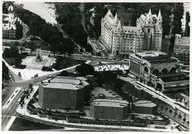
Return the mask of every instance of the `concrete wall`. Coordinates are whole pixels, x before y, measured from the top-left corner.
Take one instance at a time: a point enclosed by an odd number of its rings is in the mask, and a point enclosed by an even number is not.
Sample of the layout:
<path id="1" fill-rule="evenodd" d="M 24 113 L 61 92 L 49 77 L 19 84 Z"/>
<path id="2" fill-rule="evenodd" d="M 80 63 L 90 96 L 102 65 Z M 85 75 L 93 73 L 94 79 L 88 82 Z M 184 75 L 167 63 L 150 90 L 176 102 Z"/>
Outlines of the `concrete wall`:
<path id="1" fill-rule="evenodd" d="M 169 72 L 172 68 L 176 68 L 177 62 L 174 62 L 170 63 L 161 63 L 151 64 L 151 68 L 152 66 L 153 70 L 158 69 L 159 72 L 163 72 L 161 71 L 166 68 L 168 71 Z M 153 71 L 152 70 L 152 72 L 153 72 Z"/>
<path id="2" fill-rule="evenodd" d="M 76 109 L 81 108 L 79 107 L 83 106 L 84 100 L 84 89 L 74 90 L 61 89 L 45 88 L 40 87 L 39 92 L 39 105 L 44 108 L 57 109 L 66 109 L 64 108 Z"/>
<path id="3" fill-rule="evenodd" d="M 134 112 L 138 113 L 147 114 L 156 114 L 157 113 L 156 110 L 156 106 L 154 107 L 149 107 L 139 106 L 133 105 Z"/>
<path id="4" fill-rule="evenodd" d="M 171 106 L 164 103 L 160 103 L 158 106 L 158 112 L 163 114 L 174 120 L 179 123 L 188 128 L 189 128 L 189 115 L 184 113 L 185 112 L 183 112 L 179 110 L 177 110 L 172 107 Z"/>
<path id="5" fill-rule="evenodd" d="M 126 119 L 128 116 L 128 106 L 122 107 L 117 107 L 101 106 L 96 106 L 93 104 L 91 104 L 91 115 L 93 118 L 100 119 L 106 119 L 121 120 Z"/>
<path id="6" fill-rule="evenodd" d="M 128 86 L 124 86 L 128 88 L 124 89 L 131 94 L 131 95 L 136 97 L 140 99 L 144 99 L 149 100 L 155 103 L 156 105 L 157 103 L 157 111 L 162 114 L 172 119 L 178 123 L 186 127 L 187 128 L 189 128 L 189 110 L 187 110 L 187 107 L 185 111 L 182 111 L 176 108 L 177 107 L 172 108 L 174 107 L 168 103 L 165 103 L 165 102 L 158 99 L 159 98 L 154 98 L 150 93 L 146 92 L 145 92 L 141 89 L 143 88 L 136 85 L 133 84 L 135 83 L 130 83 L 128 82 L 124 85 L 130 85 Z M 131 84 L 134 85 L 134 88 L 130 88 L 132 87 Z M 163 108 L 160 107 L 163 106 Z"/>

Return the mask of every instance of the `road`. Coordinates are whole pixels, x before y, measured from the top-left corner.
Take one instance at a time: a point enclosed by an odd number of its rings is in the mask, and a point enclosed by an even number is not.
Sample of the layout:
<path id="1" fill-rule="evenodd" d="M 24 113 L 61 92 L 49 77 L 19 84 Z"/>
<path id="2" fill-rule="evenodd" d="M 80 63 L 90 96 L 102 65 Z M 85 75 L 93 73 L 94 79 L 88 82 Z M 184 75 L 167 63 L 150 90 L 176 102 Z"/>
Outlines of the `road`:
<path id="1" fill-rule="evenodd" d="M 6 130 L 7 125 L 9 125 L 9 121 L 14 117 L 17 116 L 16 111 L 16 109 L 18 105 L 18 100 L 21 96 L 24 89 L 28 88 L 29 84 L 33 84 L 33 85 L 43 80 L 48 78 L 49 77 L 53 77 L 60 73 L 61 71 L 65 70 L 69 71 L 70 70 L 74 70 L 76 66 L 73 66 L 68 68 L 60 70 L 56 72 L 51 73 L 47 75 L 42 76 L 30 79 L 31 80 L 17 80 L 16 83 L 15 81 L 11 87 L 11 92 L 5 99 L 2 104 L 3 104 L 2 109 L 2 130 Z M 12 77 L 15 77 L 11 79 L 17 79 L 16 74 L 13 73 L 15 72 L 10 71 Z M 7 64 L 5 65 L 7 65 L 9 69 L 12 67 Z"/>
<path id="2" fill-rule="evenodd" d="M 5 129 L 8 124 L 8 123 L 13 116 L 17 116 L 16 112 L 15 112 L 18 105 L 18 100 L 21 96 L 24 89 L 28 87 L 30 83 L 34 84 L 42 80 L 47 78 L 47 76 L 42 76 L 44 77 L 40 77 L 26 81 L 21 81 L 18 83 L 14 83 L 14 86 L 12 86 L 11 92 L 3 102 L 2 105 L 3 103 L 2 110 L 2 130 L 6 130 Z M 17 94 L 16 92 L 15 94 L 16 90 L 18 90 Z M 13 99 L 11 99 L 12 97 L 13 95 Z M 19 87 L 19 91 L 18 89 Z"/>
<path id="3" fill-rule="evenodd" d="M 12 79 L 16 80 L 14 81 L 10 87 L 10 92 L 7 97 L 6 97 L 2 103 L 3 104 L 2 109 L 2 130 L 5 130 L 11 119 L 12 118 L 15 116 L 17 116 L 16 111 L 16 109 L 18 105 L 18 100 L 21 96 L 24 89 L 27 88 L 28 88 L 29 84 L 33 84 L 33 85 L 43 80 L 48 78 L 49 77 L 53 77 L 60 73 L 61 71 L 65 70 L 70 71 L 74 71 L 76 66 L 74 66 L 64 69 L 60 70 L 56 72 L 53 72 L 47 75 L 42 76 L 30 79 L 31 80 L 23 80 L 18 77 L 17 74 L 16 74 L 12 71 L 11 70 L 12 67 L 7 64 L 6 61 L 3 60 L 4 63 L 5 61 L 6 67 L 7 65 L 9 69 L 11 74 Z M 93 57 L 86 57 L 79 54 L 75 54 L 71 56 L 70 57 L 70 58 L 75 59 L 83 58 L 85 60 L 89 60 L 87 59 L 94 61 L 108 61 L 108 59 L 106 58 L 100 58 L 92 56 Z M 18 93 L 15 93 L 16 92 Z"/>
<path id="4" fill-rule="evenodd" d="M 65 55 L 65 58 L 77 60 L 82 60 L 86 61 L 89 60 L 101 62 L 104 61 L 109 61 L 109 58 L 105 57 L 97 56 L 90 55 L 78 54 L 74 53 L 74 54 L 69 55 L 71 56 Z M 46 50 L 42 50 L 42 55 L 48 56 L 49 55 L 52 57 L 54 57 L 54 54 L 51 52 Z M 33 56 L 37 54 L 36 53 L 34 50 L 31 54 L 31 52 L 29 48 L 25 48 L 25 50 L 21 51 L 27 53 L 31 55 L 32 54 Z M 7 46 L 3 46 L 2 49 L 3 50 L 6 48 L 10 48 Z M 55 54 L 55 56 L 63 56 L 63 54 Z M 112 61 L 111 59 L 110 61 Z"/>

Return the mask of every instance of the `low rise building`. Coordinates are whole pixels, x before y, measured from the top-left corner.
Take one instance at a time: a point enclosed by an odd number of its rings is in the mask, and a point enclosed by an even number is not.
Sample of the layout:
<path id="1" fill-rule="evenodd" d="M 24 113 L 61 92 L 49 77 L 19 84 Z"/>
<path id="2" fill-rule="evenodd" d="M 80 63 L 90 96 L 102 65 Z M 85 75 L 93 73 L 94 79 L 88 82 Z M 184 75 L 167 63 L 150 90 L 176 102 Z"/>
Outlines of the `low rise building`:
<path id="1" fill-rule="evenodd" d="M 190 37 L 181 37 L 181 35 L 176 34 L 175 37 L 174 53 L 174 55 L 177 59 L 178 58 L 179 61 L 185 65 L 189 65 L 190 61 Z"/>
<path id="2" fill-rule="evenodd" d="M 135 113 L 148 114 L 156 114 L 157 112 L 157 105 L 150 101 L 146 100 L 140 100 L 135 102 L 134 101 L 133 108 L 133 109 Z"/>
<path id="3" fill-rule="evenodd" d="M 153 51 L 149 52 L 145 52 L 133 54 L 130 55 L 130 72 L 140 79 L 140 81 L 153 87 L 157 90 L 163 92 L 176 91 L 180 90 L 180 91 L 189 89 L 189 76 L 182 73 L 177 69 L 178 61 L 178 59 L 173 57 L 169 57 L 166 53 L 162 52 L 158 52 Z"/>
<path id="4" fill-rule="evenodd" d="M 189 76 L 183 73 L 174 73 L 176 74 L 172 74 L 158 75 L 156 75 L 158 76 L 151 74 L 151 82 L 153 86 L 155 89 L 164 93 L 168 93 L 174 91 L 174 92 L 177 91 L 182 92 L 186 90 L 189 90 Z"/>
<path id="5" fill-rule="evenodd" d="M 127 118 L 129 113 L 129 103 L 127 101 L 123 100 L 118 100 L 102 99 L 95 99 L 91 104 L 91 115 L 93 118 L 100 119 L 105 119 L 118 120 L 122 120 Z"/>
<path id="6" fill-rule="evenodd" d="M 42 82 L 39 87 L 39 104 L 42 108 L 57 109 L 78 109 L 82 107 L 83 106 L 86 94 L 90 88 L 89 85 L 84 77 L 69 77 L 57 76 L 56 78 L 50 79 Z"/>
<path id="7" fill-rule="evenodd" d="M 157 105 L 157 112 L 167 117 L 168 117 L 178 123 L 182 126 L 188 129 L 189 129 L 189 107 L 185 106 L 180 102 L 174 100 L 168 97 L 161 92 L 160 92 L 153 88 L 145 84 L 134 80 L 130 81 L 131 78 L 119 77 L 124 83 L 124 87 L 123 91 L 132 95 L 134 101 L 135 97 L 136 98 L 143 100 L 147 100 L 151 101 Z"/>
<path id="8" fill-rule="evenodd" d="M 130 54 L 130 72 L 136 76 L 136 77 L 144 79 L 146 82 L 149 81 L 150 81 L 151 74 L 157 75 L 161 74 L 165 74 L 169 73 L 176 72 L 176 65 L 178 64 L 178 60 L 177 59 L 173 57 L 169 57 L 166 53 L 159 51 L 149 51 L 147 52 L 138 53 L 134 54 Z"/>

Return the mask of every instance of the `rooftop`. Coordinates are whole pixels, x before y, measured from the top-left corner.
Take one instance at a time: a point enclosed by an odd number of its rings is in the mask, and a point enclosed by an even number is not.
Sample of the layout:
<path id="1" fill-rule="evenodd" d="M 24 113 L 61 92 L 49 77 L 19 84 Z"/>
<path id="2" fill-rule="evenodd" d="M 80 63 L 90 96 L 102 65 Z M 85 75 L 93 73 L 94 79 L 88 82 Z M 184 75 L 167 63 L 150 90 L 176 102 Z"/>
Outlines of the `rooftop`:
<path id="1" fill-rule="evenodd" d="M 135 107 L 136 106 L 142 107 L 140 106 L 145 107 L 155 107 L 156 105 L 157 104 L 150 102 L 152 101 L 144 100 L 140 100 L 134 103 Z"/>
<path id="2" fill-rule="evenodd" d="M 176 46 L 188 46 L 189 48 L 190 42 L 190 37 L 183 37 L 181 38 L 180 38 L 179 42 L 174 45 Z"/>
<path id="3" fill-rule="evenodd" d="M 58 89 L 67 90 L 65 89 L 70 90 L 77 90 L 83 88 L 83 86 L 79 85 L 68 84 L 64 83 L 42 83 L 44 84 L 40 84 L 44 87 L 56 89 Z"/>
<path id="4" fill-rule="evenodd" d="M 94 95 L 94 97 L 98 97 L 98 95 L 102 95 L 101 94 L 105 96 L 107 98 L 113 99 L 117 99 L 120 98 L 118 99 L 122 98 L 117 94 L 112 91 L 113 90 L 106 89 L 99 87 L 96 88 L 90 93 Z"/>
<path id="5" fill-rule="evenodd" d="M 185 84 L 187 85 L 179 85 L 171 87 L 172 86 L 165 86 L 164 89 L 165 89 L 164 93 L 168 93 L 168 92 L 172 91 L 176 90 L 175 91 L 179 90 L 183 90 L 181 89 L 185 90 L 190 87 L 188 86 L 190 85 Z"/>
<path id="6" fill-rule="evenodd" d="M 159 51 L 143 51 L 145 52 L 137 53 L 136 52 L 136 56 L 140 56 L 138 57 L 142 58 L 155 57 L 164 56 L 168 55 L 167 54 L 163 52 Z"/>
<path id="7" fill-rule="evenodd" d="M 144 59 L 150 62 L 151 63 L 166 63 L 173 62 L 177 62 L 177 59 L 172 57 L 169 57 L 166 53 L 159 51 L 145 51 L 147 52 L 136 53 L 135 56 L 140 59 Z M 132 56 L 134 55 L 133 53 Z"/>
<path id="8" fill-rule="evenodd" d="M 40 84 L 44 87 L 50 88 L 63 89 L 69 89 L 76 90 L 84 87 L 85 86 L 89 85 L 90 84 L 85 81 L 86 79 L 83 77 L 70 77 L 58 76 L 52 79 L 50 79 L 44 80 L 42 84 Z"/>
<path id="9" fill-rule="evenodd" d="M 112 107 L 124 107 L 128 106 L 128 102 L 124 100 L 116 100 L 102 99 L 97 99 L 95 100 L 91 103 L 95 106 L 99 106 Z"/>
<path id="10" fill-rule="evenodd" d="M 160 75 L 156 77 L 161 78 L 162 81 L 164 82 L 177 81 L 185 80 L 189 80 L 189 76 L 186 75 L 182 73 L 178 73 L 180 74 L 172 74 L 166 75 L 168 74 L 164 75 Z"/>

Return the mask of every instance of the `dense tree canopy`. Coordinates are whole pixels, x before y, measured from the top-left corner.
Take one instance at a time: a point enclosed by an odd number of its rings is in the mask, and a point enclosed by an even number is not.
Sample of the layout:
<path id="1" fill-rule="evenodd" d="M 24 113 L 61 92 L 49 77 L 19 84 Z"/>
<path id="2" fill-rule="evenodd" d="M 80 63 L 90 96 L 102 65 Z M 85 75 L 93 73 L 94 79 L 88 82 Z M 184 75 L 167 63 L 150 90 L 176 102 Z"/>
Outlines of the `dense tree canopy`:
<path id="1" fill-rule="evenodd" d="M 172 34 L 181 34 L 182 32 L 181 25 L 181 21 L 183 14 L 183 7 L 182 3 L 180 4 L 176 4 L 174 10 L 173 9 L 174 18 L 173 25 L 174 27 L 173 26 Z"/>
<path id="2" fill-rule="evenodd" d="M 17 57 L 19 56 L 19 50 L 16 46 L 12 45 L 10 48 L 9 50 L 9 48 L 5 48 L 4 53 L 3 51 L 3 56 L 4 58 Z"/>
<path id="3" fill-rule="evenodd" d="M 62 30 L 66 32 L 71 38 L 79 44 L 84 47 L 86 47 L 87 41 L 87 35 L 83 28 L 83 26 L 81 24 L 81 16 L 79 8 L 79 4 L 77 3 L 57 3 L 55 4 L 56 8 L 56 12 L 58 16 L 57 18 L 57 22 L 61 24 L 62 24 Z"/>
<path id="4" fill-rule="evenodd" d="M 9 48 L 5 48 L 5 50 L 3 52 L 3 56 L 4 58 L 11 57 L 10 49 Z"/>
<path id="5" fill-rule="evenodd" d="M 2 80 L 9 80 L 10 79 L 9 76 L 9 72 L 8 67 L 4 64 L 6 63 L 2 62 Z"/>
<path id="6" fill-rule="evenodd" d="M 19 16 L 21 20 L 29 26 L 29 30 L 28 35 L 36 36 L 40 36 L 39 37 L 50 45 L 50 49 L 54 54 L 58 52 L 62 54 L 67 52 L 68 53 L 73 53 L 74 45 L 74 44 L 70 38 L 63 38 L 63 36 L 62 34 L 57 27 L 53 25 L 48 23 L 43 19 L 39 16 L 25 9 L 24 9 L 20 6 L 15 6 L 15 13 Z M 32 52 L 35 48 L 36 48 L 33 42 L 29 46 Z M 78 39 L 81 40 L 82 38 Z"/>
<path id="7" fill-rule="evenodd" d="M 82 64 L 76 67 L 75 69 L 78 73 L 78 75 L 83 76 L 90 75 L 94 75 L 94 71 L 95 73 L 94 68 L 93 66 L 88 64 L 82 63 Z"/>

